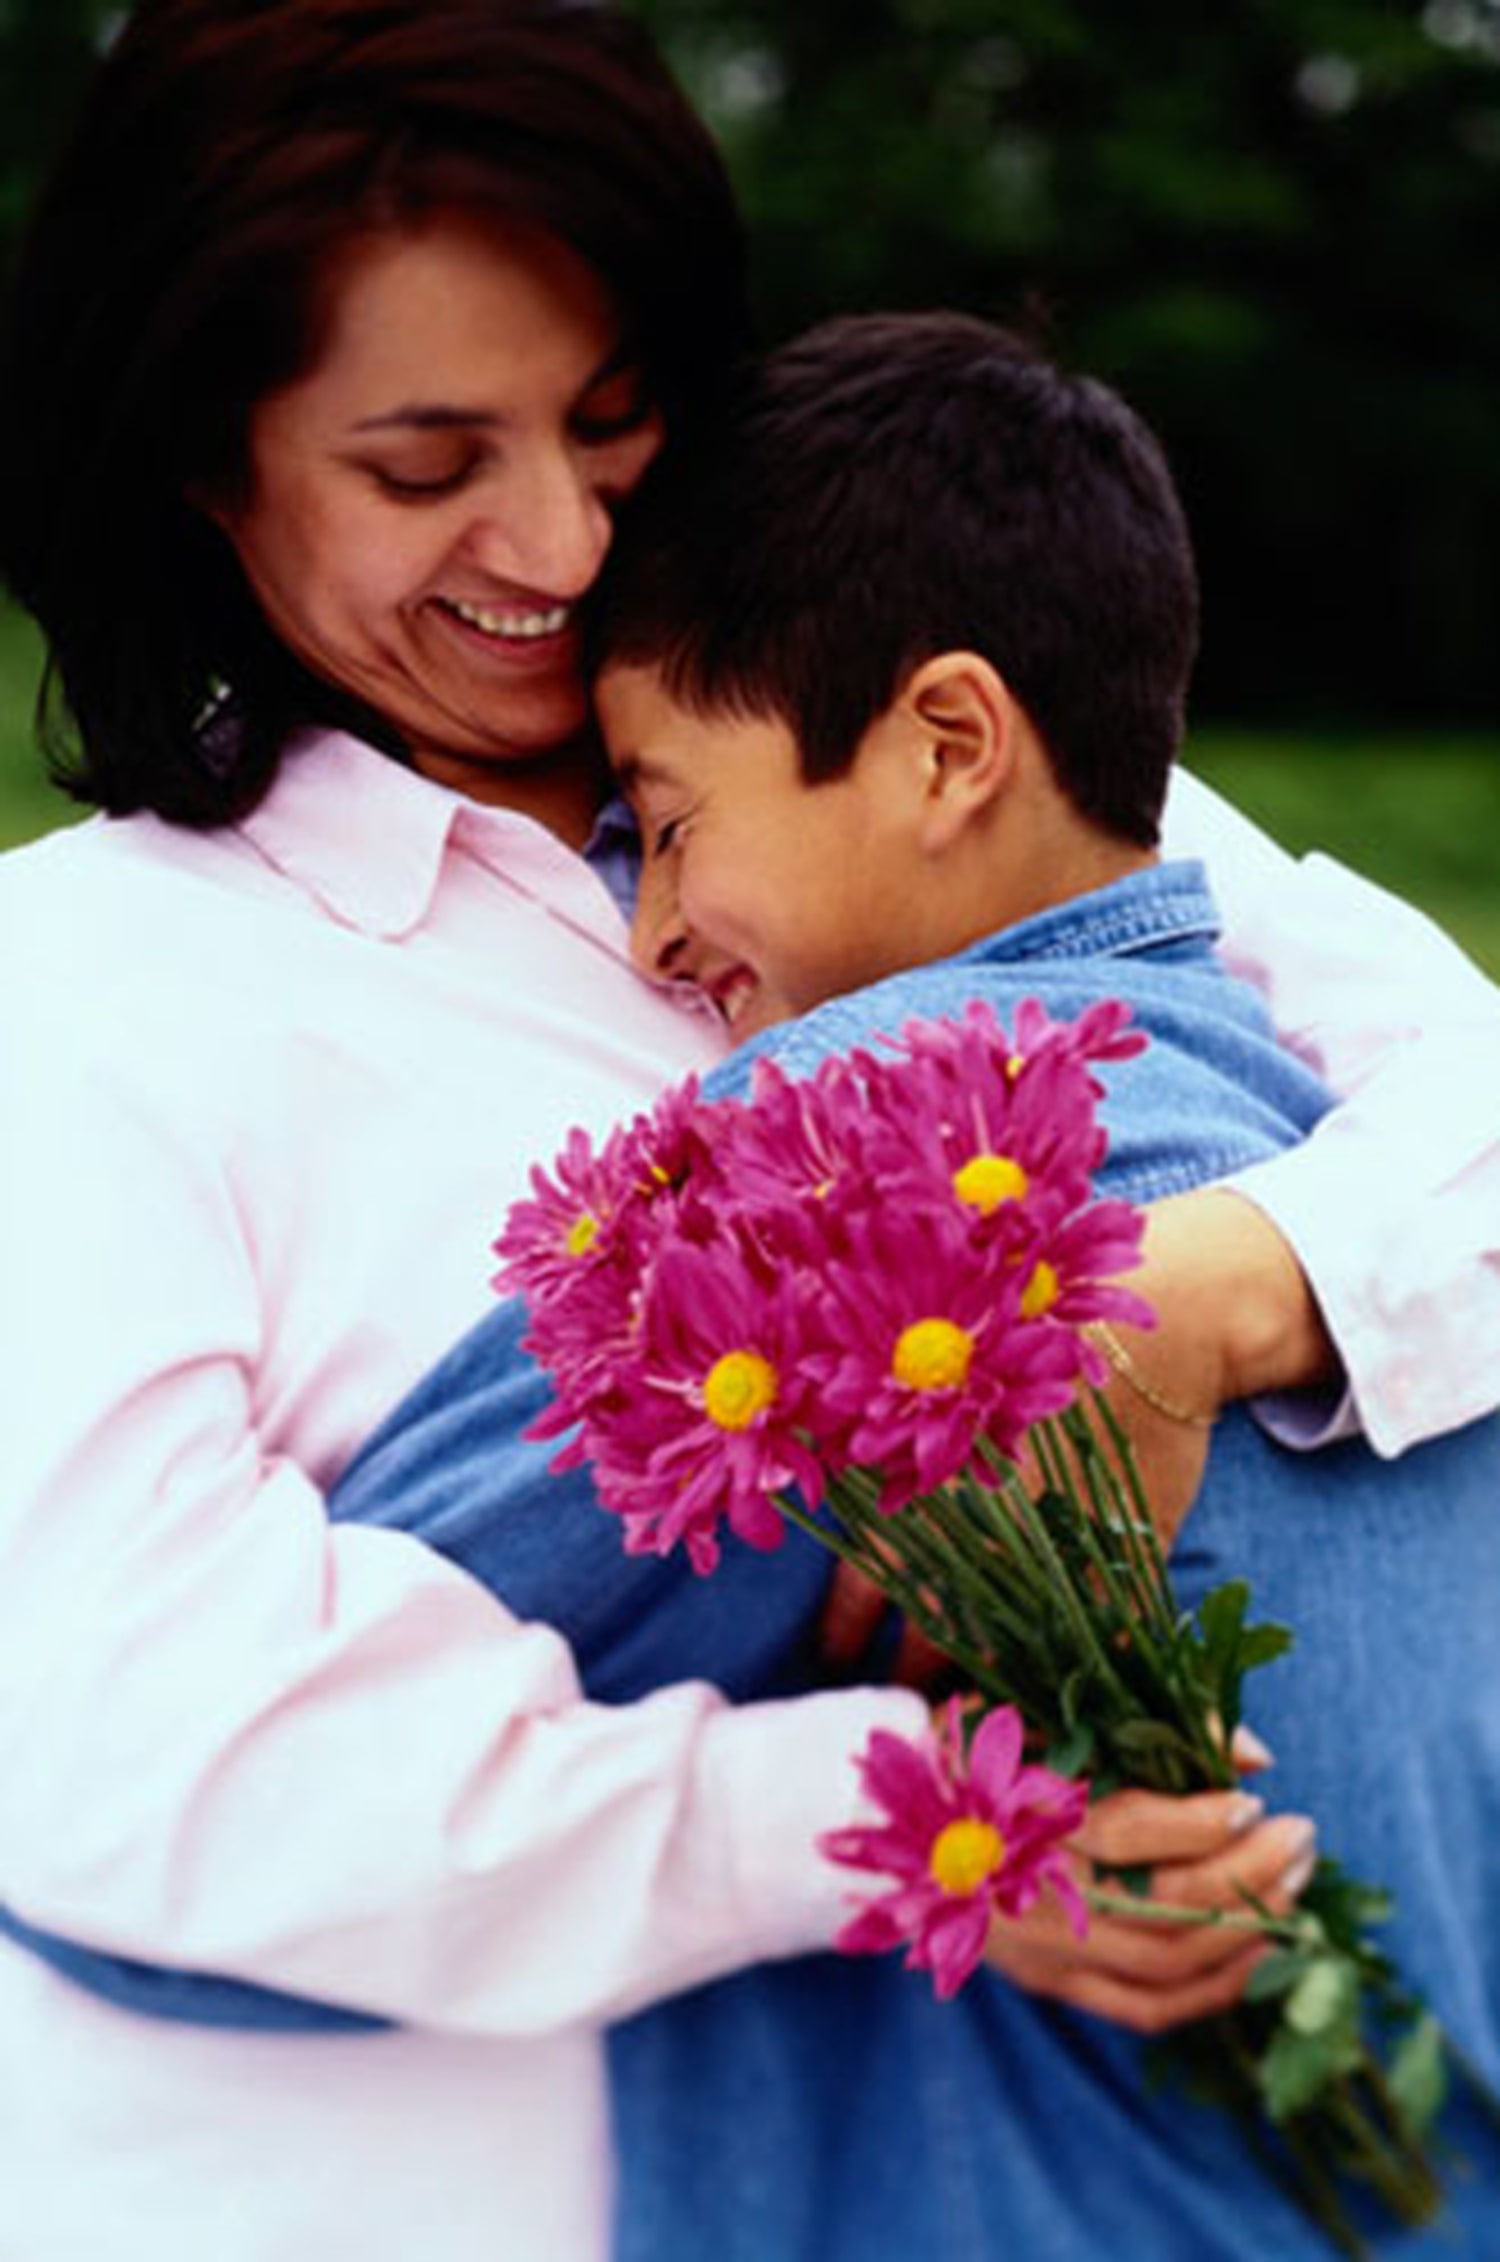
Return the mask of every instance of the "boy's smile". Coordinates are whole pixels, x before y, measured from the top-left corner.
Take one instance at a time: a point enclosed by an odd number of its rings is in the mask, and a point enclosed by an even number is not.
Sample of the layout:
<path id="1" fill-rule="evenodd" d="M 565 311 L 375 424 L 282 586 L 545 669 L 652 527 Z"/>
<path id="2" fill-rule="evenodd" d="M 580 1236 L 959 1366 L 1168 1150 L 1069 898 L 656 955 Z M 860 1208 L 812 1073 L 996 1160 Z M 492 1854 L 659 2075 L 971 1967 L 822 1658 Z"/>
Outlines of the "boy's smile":
<path id="1" fill-rule="evenodd" d="M 786 724 L 771 718 L 698 714 L 676 701 L 653 668 L 621 665 L 605 668 L 596 687 L 597 709 L 612 761 L 641 828 L 643 864 L 631 949 L 643 970 L 660 979 L 692 979 L 712 998 L 739 1039 L 911 962 L 902 945 L 903 907 L 917 873 L 908 771 L 875 725 L 846 774 L 811 785 L 802 778 L 796 741 Z"/>

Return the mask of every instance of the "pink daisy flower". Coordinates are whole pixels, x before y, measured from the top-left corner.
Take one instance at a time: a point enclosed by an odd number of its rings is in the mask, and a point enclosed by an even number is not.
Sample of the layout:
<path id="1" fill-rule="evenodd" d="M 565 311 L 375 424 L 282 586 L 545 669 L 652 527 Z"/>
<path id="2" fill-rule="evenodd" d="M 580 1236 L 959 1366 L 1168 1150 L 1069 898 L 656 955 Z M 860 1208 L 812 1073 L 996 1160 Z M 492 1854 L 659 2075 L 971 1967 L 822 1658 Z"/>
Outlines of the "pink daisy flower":
<path id="1" fill-rule="evenodd" d="M 1033 1001 L 1023 1001 L 1017 1015 L 1018 1037 L 1012 1041 L 987 1005 L 975 1002 L 959 1021 L 907 1025 L 899 1040 L 905 1056 L 876 1098 L 880 1128 L 871 1152 L 885 1177 L 914 1176 L 941 1186 L 964 1207 L 976 1232 L 1017 1241 L 1048 1227 L 1087 1201 L 1107 1140 L 1096 1116 L 1100 1087 L 1086 1065 L 1091 1058 L 1122 1058 L 1141 1049 L 1143 1038 L 1122 1028 L 1127 1010 L 1115 1004 L 1093 1009 L 1076 1024 L 1052 1024 Z"/>
<path id="2" fill-rule="evenodd" d="M 816 1444 L 829 1460 L 877 1467 L 886 1482 L 881 1504 L 889 1513 L 918 1493 L 932 1491 L 978 1459 L 981 1436 L 1012 1457 L 1030 1424 L 1071 1404 L 1087 1352 L 1071 1328 L 1037 1322 L 1026 1310 L 1029 1269 L 1009 1262 L 1001 1249 L 977 1249 L 952 1205 L 884 1209 L 859 1222 L 849 1256 L 831 1262 L 818 1278 L 817 1335 L 806 1354 L 807 1378 L 815 1386 Z"/>
<path id="3" fill-rule="evenodd" d="M 810 1287 L 804 1275 L 762 1265 L 729 1222 L 717 1237 L 700 1243 L 677 1239 L 657 1254 L 643 1297 L 628 1357 L 618 1363 L 610 1397 L 589 1409 L 580 1443 L 581 1454 L 592 1463 L 601 1502 L 623 1518 L 628 1551 L 664 1554 L 681 1542 L 698 1572 L 712 1571 L 718 1560 L 722 1522 L 750 1545 L 766 1550 L 780 1543 L 786 1529 L 775 1495 L 795 1486 L 812 1508 L 822 1496 L 824 1469 L 804 1439 L 809 1417 L 802 1345 Z"/>
<path id="4" fill-rule="evenodd" d="M 608 1396 L 613 1368 L 628 1349 L 637 1321 L 641 1284 L 655 1246 L 671 1232 L 692 1231 L 692 1219 L 715 1192 L 714 1137 L 721 1117 L 736 1111 L 733 1103 L 703 1104 L 694 1077 L 667 1092 L 650 1112 L 611 1132 L 598 1148 L 582 1129 L 572 1130 L 550 1170 L 532 1169 L 532 1196 L 513 1204 L 495 1248 L 502 1262 L 491 1284 L 501 1293 L 518 1292 L 526 1299 L 530 1324 L 525 1345 L 554 1378 L 559 1398 L 531 1433 L 546 1437 L 573 1426 L 600 1392 Z"/>
<path id="5" fill-rule="evenodd" d="M 1077 1935 L 1087 1932 L 1088 1910 L 1070 1871 L 1064 1847 L 1084 1819 L 1089 1787 L 1023 1761 L 1024 1733 L 1020 1714 L 1010 1705 L 986 1713 L 965 1754 L 961 1707 L 955 1699 L 921 1744 L 876 1730 L 857 1763 L 866 1795 L 884 1817 L 879 1823 L 827 1833 L 818 1844 L 831 1861 L 893 1879 L 889 1890 L 864 1905 L 839 1934 L 834 1945 L 848 1953 L 877 1953 L 904 1946 L 906 1968 L 930 1970 L 939 1999 L 953 1996 L 980 1964 L 993 1915 L 1023 1916 L 1049 1888 L 1057 1894 Z"/>

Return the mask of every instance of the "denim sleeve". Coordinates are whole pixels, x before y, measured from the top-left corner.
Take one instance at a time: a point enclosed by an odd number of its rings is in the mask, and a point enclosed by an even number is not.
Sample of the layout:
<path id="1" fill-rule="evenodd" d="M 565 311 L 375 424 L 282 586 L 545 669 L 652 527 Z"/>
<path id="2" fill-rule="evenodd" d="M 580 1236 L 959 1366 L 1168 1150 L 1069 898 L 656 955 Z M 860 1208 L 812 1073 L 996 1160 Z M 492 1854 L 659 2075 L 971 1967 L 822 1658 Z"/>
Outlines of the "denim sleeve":
<path id="1" fill-rule="evenodd" d="M 548 1401 L 547 1379 L 522 1346 L 524 1307 L 513 1299 L 496 1305 L 413 1390 L 368 1441 L 328 1499 L 334 1519 L 405 1529 L 469 1571 L 519 1617 L 544 1619 L 570 1639 L 587 1694 L 599 1701 L 625 1702 L 672 1681 L 705 1678 L 733 1698 L 787 1693 L 810 1684 L 810 1638 L 828 1579 L 823 1552 L 794 1531 L 773 1554 L 758 1554 L 731 1540 L 713 1577 L 696 1576 L 680 1550 L 666 1558 L 626 1555 L 621 1524 L 600 1504 L 587 1471 L 550 1472 L 557 1443 L 529 1440 L 524 1433 Z"/>

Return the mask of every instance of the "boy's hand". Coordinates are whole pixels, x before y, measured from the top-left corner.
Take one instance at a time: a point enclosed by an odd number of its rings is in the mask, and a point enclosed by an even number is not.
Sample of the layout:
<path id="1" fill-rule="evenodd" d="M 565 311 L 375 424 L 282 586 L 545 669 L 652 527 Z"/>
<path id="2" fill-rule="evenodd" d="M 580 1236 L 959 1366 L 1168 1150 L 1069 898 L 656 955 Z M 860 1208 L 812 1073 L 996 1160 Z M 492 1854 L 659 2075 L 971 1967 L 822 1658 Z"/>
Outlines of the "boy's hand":
<path id="1" fill-rule="evenodd" d="M 1140 2034 L 1154 2034 L 1232 2008 L 1267 1947 L 1234 1928 L 1184 1926 L 1095 1912 L 1086 1939 L 1077 1939 L 1058 1904 L 1050 1895 L 1022 1920 L 995 1919 L 985 1956 L 990 1966 L 1026 1990 L 1115 2021 Z M 1258 1802 L 1230 1790 L 1177 1798 L 1124 1790 L 1097 1803 L 1073 1844 L 1080 1884 L 1109 1883 L 1108 1874 L 1096 1880 L 1096 1866 L 1149 1869 L 1151 1899 L 1195 1909 L 1219 1908 L 1245 1913 L 1247 1892 L 1277 1915 L 1288 1913 L 1311 1874 L 1315 1855 L 1315 1828 L 1302 1816 L 1256 1820 Z"/>
<path id="2" fill-rule="evenodd" d="M 837 1563 L 818 1626 L 817 1649 L 823 1660 L 841 1675 L 853 1673 L 866 1661 L 888 1612 L 895 1608 L 878 1586 L 850 1563 Z M 953 1675 L 952 1661 L 904 1618 L 895 1651 L 888 1668 L 889 1679 L 925 1691 Z"/>

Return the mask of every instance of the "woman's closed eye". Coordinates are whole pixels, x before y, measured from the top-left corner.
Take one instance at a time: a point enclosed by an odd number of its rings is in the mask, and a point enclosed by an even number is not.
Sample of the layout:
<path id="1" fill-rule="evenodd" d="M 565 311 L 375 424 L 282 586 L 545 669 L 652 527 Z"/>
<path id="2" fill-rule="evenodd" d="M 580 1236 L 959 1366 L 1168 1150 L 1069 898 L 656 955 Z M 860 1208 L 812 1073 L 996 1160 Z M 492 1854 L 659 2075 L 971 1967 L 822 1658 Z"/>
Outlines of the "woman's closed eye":
<path id="1" fill-rule="evenodd" d="M 399 501 L 417 501 L 440 498 L 458 491 L 469 478 L 476 467 L 476 458 L 467 455 L 459 460 L 431 466 L 394 466 L 382 463 L 366 463 L 361 468 L 381 493 Z"/>
<path id="2" fill-rule="evenodd" d="M 575 438 L 586 445 L 604 445 L 637 432 L 650 423 L 657 414 L 657 399 L 642 368 L 630 366 L 612 372 L 599 382 L 573 412 L 571 424 Z"/>

